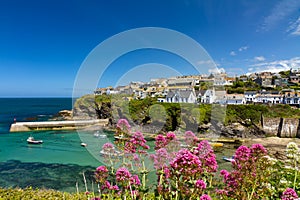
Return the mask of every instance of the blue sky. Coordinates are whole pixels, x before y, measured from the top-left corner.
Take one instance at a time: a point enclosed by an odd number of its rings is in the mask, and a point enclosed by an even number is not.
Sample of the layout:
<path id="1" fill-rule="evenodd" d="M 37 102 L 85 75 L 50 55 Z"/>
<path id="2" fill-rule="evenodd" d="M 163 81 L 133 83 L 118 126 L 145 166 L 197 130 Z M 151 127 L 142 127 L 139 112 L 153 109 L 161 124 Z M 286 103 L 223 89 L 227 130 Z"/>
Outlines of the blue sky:
<path id="1" fill-rule="evenodd" d="M 83 0 L 66 1 L 50 0 L 40 1 L 2 0 L 0 6 L 0 97 L 60 97 L 71 96 L 76 75 L 82 63 L 89 54 L 97 45 L 116 34 L 135 28 L 146 27 L 160 27 L 174 30 L 187 35 L 202 45 L 220 69 L 224 69 L 228 74 L 233 75 L 266 70 L 274 71 L 282 69 L 300 68 L 300 0 L 238 0 L 199 0 L 195 1 L 183 0 L 153 0 L 149 1 L 139 0 L 133 1 L 113 0 L 109 1 Z M 145 66 L 150 67 L 149 62 L 163 65 L 173 69 L 180 69 L 183 74 L 190 74 L 194 73 L 185 61 L 167 52 L 149 49 L 131 52 L 122 56 L 112 64 L 100 81 L 99 86 L 115 85 L 126 72 L 135 67 Z M 146 70 L 143 77 L 139 72 L 136 80 L 147 80 L 146 74 L 152 74 Z M 162 70 L 161 76 L 173 75 L 169 70 Z M 159 68 L 154 68 L 153 72 L 159 75 Z"/>

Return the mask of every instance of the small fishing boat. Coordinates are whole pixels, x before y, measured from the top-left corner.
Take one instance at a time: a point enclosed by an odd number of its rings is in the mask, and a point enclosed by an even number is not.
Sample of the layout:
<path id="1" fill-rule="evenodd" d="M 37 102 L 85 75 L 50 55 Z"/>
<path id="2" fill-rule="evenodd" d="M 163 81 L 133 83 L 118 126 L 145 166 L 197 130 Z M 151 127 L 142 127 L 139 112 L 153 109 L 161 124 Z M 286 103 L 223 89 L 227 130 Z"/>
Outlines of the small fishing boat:
<path id="1" fill-rule="evenodd" d="M 30 138 L 29 136 L 27 140 L 28 144 L 42 144 L 43 142 L 43 140 L 35 140 L 34 137 L 30 136 Z"/>
<path id="2" fill-rule="evenodd" d="M 101 139 L 106 138 L 107 138 L 107 135 L 105 134 L 100 134 L 98 130 L 97 132 L 94 133 L 94 137 L 101 138 Z"/>
<path id="3" fill-rule="evenodd" d="M 100 152 L 101 157 L 102 156 L 117 157 L 121 156 L 121 152 L 120 152 L 116 150 L 114 150 L 114 152 L 109 153 L 111 152 L 106 152 L 102 150 Z"/>
<path id="4" fill-rule="evenodd" d="M 235 161 L 234 156 L 230 157 L 227 157 L 223 156 L 223 160 L 230 162 L 231 162 Z"/>
<path id="5" fill-rule="evenodd" d="M 81 145 L 82 147 L 86 147 L 87 145 L 87 144 L 82 142 Z"/>

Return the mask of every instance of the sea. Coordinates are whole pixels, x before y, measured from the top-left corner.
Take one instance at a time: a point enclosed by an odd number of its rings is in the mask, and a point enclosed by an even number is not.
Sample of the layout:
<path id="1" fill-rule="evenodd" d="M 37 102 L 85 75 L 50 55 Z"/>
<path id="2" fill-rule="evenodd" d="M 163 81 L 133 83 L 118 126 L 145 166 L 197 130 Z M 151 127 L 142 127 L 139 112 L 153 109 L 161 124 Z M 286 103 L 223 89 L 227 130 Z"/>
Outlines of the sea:
<path id="1" fill-rule="evenodd" d="M 103 164 L 99 158 L 97 153 L 91 153 L 89 149 L 81 146 L 82 139 L 88 137 L 92 140 L 93 133 L 82 134 L 75 131 L 40 131 L 9 133 L 10 125 L 16 121 L 46 121 L 50 119 L 61 110 L 72 110 L 72 98 L 0 98 L 0 187 L 8 188 L 11 187 L 18 187 L 23 188 L 27 187 L 52 189 L 70 192 L 85 191 L 85 185 L 91 187 L 93 179 L 93 172 L 98 166 Z M 27 144 L 27 138 L 32 135 L 35 139 L 42 140 L 44 143 L 40 145 Z M 87 181 L 86 185 L 84 182 L 84 177 Z"/>
<path id="2" fill-rule="evenodd" d="M 73 193 L 79 191 L 84 192 L 87 186 L 89 191 L 95 191 L 94 176 L 94 171 L 98 166 L 107 164 L 100 154 L 102 145 L 107 142 L 113 143 L 114 140 L 113 133 L 105 130 L 99 130 L 95 132 L 108 136 L 106 138 L 94 137 L 95 131 L 81 131 L 75 130 L 69 131 L 63 130 L 21 132 L 11 133 L 9 131 L 11 124 L 15 121 L 19 122 L 28 121 L 46 121 L 52 118 L 61 110 L 72 110 L 72 98 L 0 98 L 0 187 L 5 188 L 23 188 L 27 187 L 51 189 Z M 215 151 L 219 168 L 229 169 L 230 164 L 223 161 L 222 156 L 234 155 L 234 147 L 225 148 L 220 149 Z M 26 140 L 30 135 L 36 139 L 43 140 L 43 144 L 38 145 L 28 144 Z M 149 173 L 149 181 L 155 183 L 156 179 L 154 170 Z M 149 146 L 153 149 L 154 145 L 154 141 L 150 142 Z M 83 141 L 89 146 L 84 147 L 80 146 Z"/>

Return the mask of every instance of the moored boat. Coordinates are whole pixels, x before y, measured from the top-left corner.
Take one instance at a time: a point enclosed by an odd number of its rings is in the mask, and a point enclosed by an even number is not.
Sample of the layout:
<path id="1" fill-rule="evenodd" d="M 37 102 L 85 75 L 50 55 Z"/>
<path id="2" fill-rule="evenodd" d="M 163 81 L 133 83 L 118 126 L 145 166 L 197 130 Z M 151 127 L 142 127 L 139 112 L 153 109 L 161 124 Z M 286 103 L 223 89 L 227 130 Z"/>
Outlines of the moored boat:
<path id="1" fill-rule="evenodd" d="M 106 138 L 107 138 L 107 135 L 105 134 L 100 134 L 98 130 L 97 132 L 94 133 L 94 137 L 101 138 L 101 139 Z"/>
<path id="2" fill-rule="evenodd" d="M 106 152 L 103 150 L 101 150 L 100 153 L 100 155 L 105 156 L 113 157 L 117 157 L 121 156 L 121 152 L 120 152 L 116 150 L 113 151 L 115 152 Z"/>
<path id="3" fill-rule="evenodd" d="M 230 162 L 231 162 L 235 161 L 234 156 L 230 157 L 232 158 L 223 156 L 223 160 Z"/>
<path id="4" fill-rule="evenodd" d="M 28 144 L 42 144 L 43 142 L 43 140 L 35 140 L 34 137 L 30 136 L 30 138 L 29 136 L 27 140 Z"/>
<path id="5" fill-rule="evenodd" d="M 87 144 L 82 142 L 81 145 L 82 147 L 86 147 L 87 145 Z"/>

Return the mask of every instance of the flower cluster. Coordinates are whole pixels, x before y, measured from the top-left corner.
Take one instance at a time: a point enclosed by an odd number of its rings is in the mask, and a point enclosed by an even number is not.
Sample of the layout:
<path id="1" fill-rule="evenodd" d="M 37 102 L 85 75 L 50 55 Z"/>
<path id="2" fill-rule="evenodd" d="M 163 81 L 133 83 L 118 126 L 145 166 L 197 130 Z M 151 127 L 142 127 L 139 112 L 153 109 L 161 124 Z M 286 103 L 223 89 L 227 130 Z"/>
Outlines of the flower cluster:
<path id="1" fill-rule="evenodd" d="M 167 196 L 172 196 L 184 199 L 195 198 L 201 196 L 207 187 L 207 184 L 205 180 L 208 180 L 208 176 L 212 176 L 213 173 L 216 172 L 217 164 L 213 150 L 207 141 L 203 141 L 197 145 L 199 147 L 188 149 L 184 148 L 174 153 L 168 151 L 168 146 L 170 142 L 176 141 L 176 136 L 172 133 L 168 133 L 165 137 L 159 134 L 156 138 L 156 153 L 150 157 L 154 160 L 154 167 L 157 171 L 158 179 L 158 183 L 157 190 L 160 196 L 164 198 L 168 198 Z M 188 137 L 185 142 L 191 145 L 197 144 L 194 133 L 189 131 L 185 133 Z M 203 199 L 207 198 L 203 195 Z"/>
<path id="2" fill-rule="evenodd" d="M 223 179 L 226 187 L 222 190 L 218 190 L 218 192 L 222 197 L 226 196 L 234 198 L 242 199 L 246 198 L 250 199 L 254 197 L 261 198 L 267 197 L 271 195 L 270 187 L 268 186 L 270 174 L 270 171 L 268 170 L 271 166 L 270 162 L 268 162 L 267 153 L 266 149 L 262 145 L 258 144 L 254 144 L 249 148 L 245 146 L 240 146 L 236 151 L 232 165 L 233 171 L 229 172 L 225 170 L 221 170 L 220 173 L 223 177 Z"/>
<path id="3" fill-rule="evenodd" d="M 108 173 L 108 168 L 107 170 L 106 166 L 98 166 L 100 167 L 96 168 L 95 175 L 95 179 L 96 177 L 97 182 L 102 183 L 104 183 L 107 179 L 109 174 Z"/>
<path id="4" fill-rule="evenodd" d="M 101 185 L 102 194 L 107 193 L 109 193 L 113 191 L 119 191 L 118 195 L 126 195 L 127 189 L 131 190 L 131 195 L 135 195 L 136 196 L 138 192 L 133 190 L 133 189 L 137 189 L 141 184 L 139 177 L 137 175 L 133 175 L 129 172 L 127 168 L 123 167 L 121 167 L 116 171 L 115 176 L 115 182 L 119 184 L 119 187 L 116 183 L 116 185 L 112 185 L 110 181 L 108 179 L 109 177 L 107 168 L 104 166 L 99 166 L 96 170 L 95 174 L 95 178 L 97 182 Z"/>
<path id="5" fill-rule="evenodd" d="M 121 130 L 121 131 L 128 132 L 129 132 L 131 127 L 126 119 L 119 119 L 117 124 L 117 128 Z"/>
<path id="6" fill-rule="evenodd" d="M 187 130 L 184 141 L 180 141 L 173 132 L 169 132 L 165 135 L 160 134 L 155 137 L 155 153 L 150 155 L 157 177 L 156 195 L 159 195 L 158 199 L 190 199 L 211 200 L 213 196 L 216 199 L 272 199 L 293 200 L 299 199 L 297 193 L 300 187 L 298 179 L 300 156 L 299 147 L 294 143 L 290 143 L 287 147 L 287 160 L 283 162 L 273 159 L 269 156 L 267 150 L 260 144 L 255 144 L 250 147 L 244 146 L 240 146 L 236 151 L 233 158 L 231 171 L 224 170 L 220 170 L 220 174 L 223 179 L 223 183 L 219 183 L 219 189 L 217 190 L 213 187 L 216 183 L 214 176 L 217 171 L 218 166 L 214 152 L 209 142 L 205 140 L 201 141 L 197 138 L 193 132 Z M 130 133 L 130 126 L 126 120 L 119 120 L 116 132 L 123 134 L 119 139 L 116 147 L 118 151 L 124 150 L 120 156 L 109 156 L 116 154 L 116 150 L 113 144 L 107 143 L 103 145 L 102 152 L 107 154 L 110 159 L 117 159 L 119 169 L 115 171 L 103 166 L 98 167 L 95 172 L 95 177 L 97 182 L 100 186 L 102 197 L 112 199 L 116 198 L 147 199 L 151 196 L 146 192 L 150 189 L 146 187 L 148 170 L 148 163 L 145 163 L 145 158 L 149 156 L 147 152 L 149 148 L 141 132 Z M 137 170 L 138 175 L 131 174 L 133 170 Z M 184 144 L 180 150 L 180 142 L 185 142 L 185 146 Z M 130 171 L 128 170 L 127 166 L 131 166 Z M 140 164 L 135 166 L 135 162 Z"/>
<path id="7" fill-rule="evenodd" d="M 116 181 L 121 183 L 125 183 L 126 184 L 128 182 L 132 175 L 131 174 L 128 170 L 127 168 L 123 167 L 119 168 L 116 172 Z"/>
<path id="8" fill-rule="evenodd" d="M 165 135 L 167 136 L 164 136 L 160 134 L 156 136 L 155 141 L 155 149 L 157 150 L 161 148 L 166 148 L 168 146 L 169 150 L 172 145 L 173 144 L 178 146 L 179 143 L 177 139 L 175 134 L 173 132 L 169 132 Z"/>
<path id="9" fill-rule="evenodd" d="M 162 169 L 163 169 L 163 167 L 167 166 L 169 161 L 170 161 L 171 158 L 170 157 L 166 149 L 165 148 L 161 148 L 157 150 L 155 154 L 151 154 L 150 157 L 153 161 L 153 165 L 156 170 L 158 171 Z"/>
<path id="10" fill-rule="evenodd" d="M 125 139 L 131 136 L 131 127 L 127 120 L 125 119 L 119 119 L 116 127 L 116 133 L 115 131 L 116 136 L 120 137 L 121 139 Z"/>
<path id="11" fill-rule="evenodd" d="M 216 157 L 213 150 L 207 140 L 203 140 L 198 144 L 197 148 L 195 148 L 192 150 L 193 154 L 197 155 L 198 156 L 200 161 L 201 161 L 201 167 L 205 172 L 206 173 L 210 174 L 216 172 L 218 167 L 216 159 Z"/>
<path id="12" fill-rule="evenodd" d="M 197 145 L 199 142 L 199 140 L 196 136 L 192 131 L 186 131 L 184 137 L 185 135 L 185 143 L 188 147 L 192 147 Z"/>
<path id="13" fill-rule="evenodd" d="M 298 196 L 294 190 L 290 188 L 287 188 L 283 193 L 281 197 L 281 200 L 297 200 L 298 198 Z"/>
<path id="14" fill-rule="evenodd" d="M 147 141 L 144 138 L 142 133 L 137 131 L 138 132 L 135 132 L 129 141 L 125 143 L 125 148 L 124 146 L 125 153 L 136 153 L 138 149 L 138 153 L 143 154 L 147 153 L 146 152 L 145 150 L 148 150 L 150 147 L 147 145 L 146 144 Z M 140 148 L 142 149 L 139 149 Z"/>

